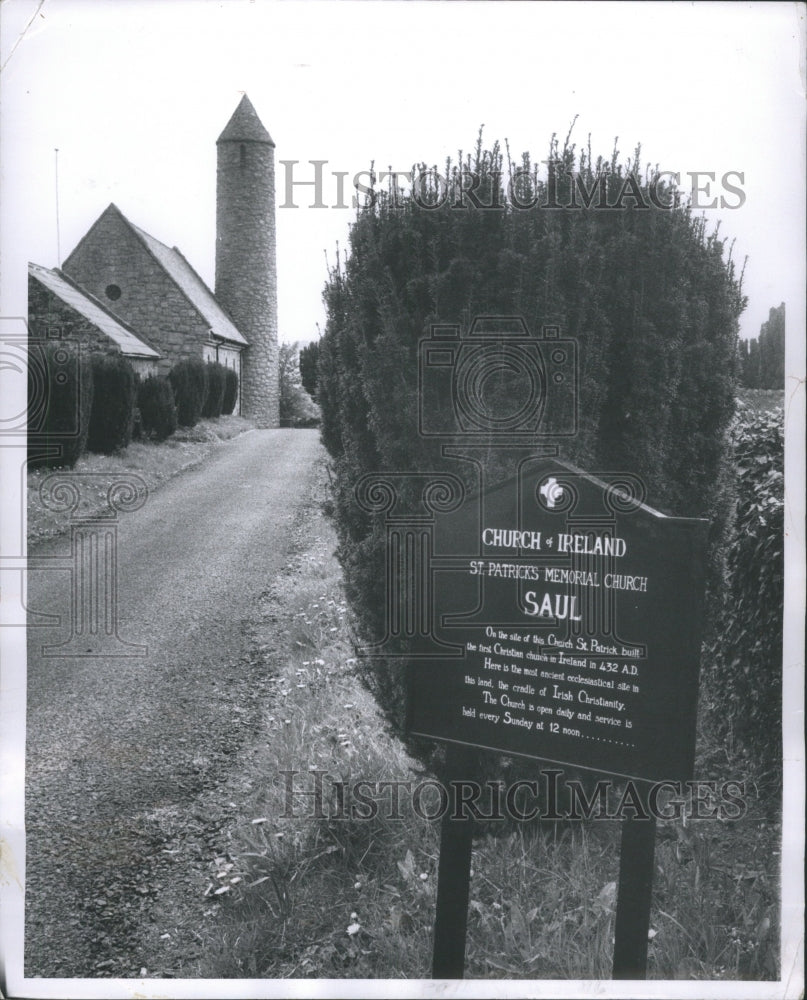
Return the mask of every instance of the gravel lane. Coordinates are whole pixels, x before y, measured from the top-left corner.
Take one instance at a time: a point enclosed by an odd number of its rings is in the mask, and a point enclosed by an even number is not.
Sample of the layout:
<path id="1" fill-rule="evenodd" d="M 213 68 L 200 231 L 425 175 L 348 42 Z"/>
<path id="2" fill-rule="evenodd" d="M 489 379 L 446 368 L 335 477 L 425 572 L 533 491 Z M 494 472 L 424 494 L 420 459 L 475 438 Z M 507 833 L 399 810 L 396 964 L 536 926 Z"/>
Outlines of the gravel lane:
<path id="1" fill-rule="evenodd" d="M 238 773 L 239 758 L 256 732 L 267 684 L 264 654 L 274 637 L 255 632 L 255 610 L 288 556 L 322 472 L 318 431 L 253 431 L 227 444 L 201 467 L 182 474 L 149 497 L 142 509 L 118 516 L 118 634 L 123 641 L 147 646 L 142 655 L 110 657 L 91 638 L 76 656 L 43 655 L 42 647 L 63 642 L 70 636 L 71 573 L 55 568 L 29 572 L 29 611 L 61 616 L 60 626 L 29 628 L 26 800 L 27 859 L 25 972 L 27 976 L 117 976 L 194 975 L 193 933 L 165 959 L 144 952 L 167 880 L 188 879 L 193 873 L 171 861 L 178 853 L 201 870 L 223 846 L 219 841 L 229 806 L 218 794 L 215 807 L 204 795 Z M 63 566 L 72 549 L 69 536 L 38 546 L 28 554 L 39 562 L 52 557 Z"/>

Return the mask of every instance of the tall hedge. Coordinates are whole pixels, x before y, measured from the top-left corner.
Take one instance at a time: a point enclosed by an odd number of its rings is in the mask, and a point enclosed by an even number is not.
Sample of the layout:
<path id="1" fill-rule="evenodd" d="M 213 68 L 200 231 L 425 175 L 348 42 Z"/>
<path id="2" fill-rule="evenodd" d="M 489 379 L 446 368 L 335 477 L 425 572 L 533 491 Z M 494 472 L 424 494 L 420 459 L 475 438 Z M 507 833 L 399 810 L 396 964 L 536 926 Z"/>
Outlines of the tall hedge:
<path id="1" fill-rule="evenodd" d="M 441 174 L 415 167 L 413 191 L 384 190 L 357 215 L 346 252 L 339 253 L 324 291 L 328 322 L 319 346 L 318 399 L 322 412 L 322 436 L 335 472 L 335 517 L 347 590 L 365 642 L 384 635 L 385 532 L 381 518 L 363 513 L 354 501 L 353 486 L 368 472 L 448 469 L 461 476 L 463 464 L 443 459 L 440 440 L 426 439 L 418 433 L 418 343 L 434 323 L 458 323 L 467 333 L 469 320 L 479 314 L 520 315 L 535 334 L 545 323 L 578 340 L 581 429 L 561 447 L 561 456 L 584 468 L 632 472 L 646 481 L 648 502 L 666 513 L 712 519 L 712 584 L 720 578 L 720 546 L 729 514 L 721 492 L 727 473 L 727 431 L 734 411 L 738 318 L 744 305 L 740 281 L 724 244 L 655 171 L 639 169 L 639 151 L 623 165 L 618 154 L 598 159 L 552 139 L 547 177 L 535 170 L 528 154 L 514 165 L 496 145 L 445 167 Z M 365 677 L 389 718 L 400 727 L 405 699 L 401 660 L 369 659 Z M 497 398 L 509 406 L 504 383 Z M 489 449 L 489 465 L 496 462 L 495 448 Z"/>
<path id="2" fill-rule="evenodd" d="M 61 341 L 32 342 L 28 346 L 28 462 L 30 467 L 73 467 L 86 448 L 93 393 L 92 368 L 88 357 L 74 345 Z"/>
<path id="3" fill-rule="evenodd" d="M 193 427 L 199 422 L 207 396 L 207 365 L 200 359 L 186 359 L 176 363 L 169 373 L 168 377 L 172 387 L 177 408 L 177 417 L 179 425 L 185 427 Z"/>
<path id="4" fill-rule="evenodd" d="M 157 376 L 149 376 L 138 384 L 137 401 L 143 435 L 158 442 L 168 438 L 177 429 L 177 411 L 172 388 L 168 378 Z"/>
<path id="5" fill-rule="evenodd" d="M 233 413 L 238 399 L 238 376 L 234 369 L 229 368 L 225 368 L 225 384 L 221 411 L 223 415 L 229 415 Z"/>
<path id="6" fill-rule="evenodd" d="M 704 692 L 716 725 L 737 735 L 756 760 L 773 767 L 781 760 L 782 658 L 782 621 L 784 598 L 784 457 L 783 410 L 755 412 L 750 407 L 739 412 L 733 436 L 736 512 L 727 561 L 727 581 L 722 608 L 721 627 L 709 650 Z"/>
<path id="7" fill-rule="evenodd" d="M 111 454 L 127 447 L 131 441 L 135 415 L 136 393 L 136 383 L 134 370 L 130 362 L 119 354 L 94 354 L 92 358 L 93 398 L 88 432 L 87 447 L 89 451 L 105 454 Z"/>
<path id="8" fill-rule="evenodd" d="M 221 415 L 226 381 L 226 369 L 219 362 L 207 362 L 207 388 L 205 400 L 202 411 L 202 416 L 209 419 L 215 419 Z"/>

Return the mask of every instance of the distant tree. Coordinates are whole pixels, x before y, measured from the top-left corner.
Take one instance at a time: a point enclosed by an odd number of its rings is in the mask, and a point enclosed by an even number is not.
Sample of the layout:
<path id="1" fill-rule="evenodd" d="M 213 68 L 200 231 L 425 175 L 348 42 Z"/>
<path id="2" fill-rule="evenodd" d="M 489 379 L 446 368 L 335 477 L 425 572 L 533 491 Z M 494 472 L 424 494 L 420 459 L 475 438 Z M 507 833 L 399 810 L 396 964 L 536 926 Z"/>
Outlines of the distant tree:
<path id="1" fill-rule="evenodd" d="M 280 425 L 284 427 L 298 427 L 315 426 L 319 421 L 319 409 L 302 386 L 298 342 L 281 344 L 279 350 L 280 420 Z"/>
<path id="2" fill-rule="evenodd" d="M 749 341 L 745 339 L 738 340 L 738 369 L 740 384 L 748 389 L 747 380 L 749 361 Z"/>
<path id="3" fill-rule="evenodd" d="M 761 388 L 772 389 L 779 389 L 784 387 L 785 361 L 785 304 L 781 303 L 778 308 L 771 308 L 768 321 L 762 325 L 759 338 L 760 344 L 760 368 Z"/>
<path id="4" fill-rule="evenodd" d="M 759 337 L 740 342 L 741 379 L 743 386 L 750 389 L 784 389 L 785 351 L 785 303 L 781 303 L 779 307 L 771 308 L 768 320 L 762 324 Z"/>
<path id="5" fill-rule="evenodd" d="M 303 387 L 315 401 L 317 400 L 318 367 L 320 348 L 319 341 L 314 341 L 300 349 L 299 360 L 299 368 Z"/>

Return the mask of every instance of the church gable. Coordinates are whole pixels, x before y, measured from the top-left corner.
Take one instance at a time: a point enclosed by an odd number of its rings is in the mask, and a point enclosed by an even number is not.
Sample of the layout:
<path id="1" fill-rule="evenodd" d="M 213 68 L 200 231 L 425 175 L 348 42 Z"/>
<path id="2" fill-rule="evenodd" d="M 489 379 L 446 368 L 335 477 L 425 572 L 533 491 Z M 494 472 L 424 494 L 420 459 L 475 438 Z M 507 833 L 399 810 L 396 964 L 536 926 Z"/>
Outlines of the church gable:
<path id="1" fill-rule="evenodd" d="M 279 426 L 279 351 L 278 346 L 274 142 L 245 94 L 217 141 L 215 295 L 176 247 L 167 246 L 129 222 L 113 203 L 102 213 L 56 273 L 73 287 L 49 288 L 50 296 L 75 313 L 78 292 L 120 321 L 130 334 L 158 351 L 160 371 L 165 373 L 183 358 L 220 362 L 238 373 L 245 415 L 255 420 L 259 428 Z"/>
<path id="2" fill-rule="evenodd" d="M 205 356 L 205 345 L 210 343 L 212 325 L 147 244 L 142 233 L 131 225 L 115 205 L 109 205 L 64 263 L 63 272 L 94 295 L 145 337 L 164 357 L 161 367 L 166 370 L 182 358 Z"/>

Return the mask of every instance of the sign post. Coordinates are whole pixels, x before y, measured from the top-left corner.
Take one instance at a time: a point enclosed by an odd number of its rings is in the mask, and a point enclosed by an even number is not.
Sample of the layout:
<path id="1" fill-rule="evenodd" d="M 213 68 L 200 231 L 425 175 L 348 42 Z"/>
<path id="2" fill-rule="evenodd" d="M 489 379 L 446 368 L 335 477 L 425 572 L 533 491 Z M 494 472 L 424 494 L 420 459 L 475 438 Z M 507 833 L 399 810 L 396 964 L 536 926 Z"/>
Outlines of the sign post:
<path id="1" fill-rule="evenodd" d="M 432 641 L 443 649 L 441 658 L 414 655 L 409 664 L 407 715 L 409 733 L 448 744 L 451 774 L 473 779 L 468 751 L 481 749 L 618 776 L 636 783 L 637 816 L 624 820 L 613 968 L 614 978 L 643 978 L 645 973 L 656 824 L 648 808 L 648 783 L 689 781 L 693 771 L 707 521 L 666 516 L 646 505 L 639 480 L 625 474 L 588 474 L 550 457 L 523 460 L 516 476 L 468 498 L 458 507 L 435 515 L 428 575 Z M 460 978 L 463 967 L 472 822 L 453 801 L 443 821 L 434 962 L 434 976 Z"/>
<path id="2" fill-rule="evenodd" d="M 474 817 L 461 809 L 456 784 L 451 780 L 467 777 L 473 764 L 473 756 L 463 749 L 452 745 L 447 748 L 446 768 L 449 779 L 449 798 L 448 807 L 442 819 L 433 954 L 432 977 L 438 979 L 461 979 L 464 975 L 465 953 Z"/>
<path id="3" fill-rule="evenodd" d="M 646 972 L 656 829 L 656 819 L 647 808 L 646 788 L 640 786 L 642 805 L 647 813 L 647 818 L 636 816 L 626 818 L 623 822 L 620 856 L 619 885 L 616 910 L 613 973 L 613 979 L 646 979 Z"/>

